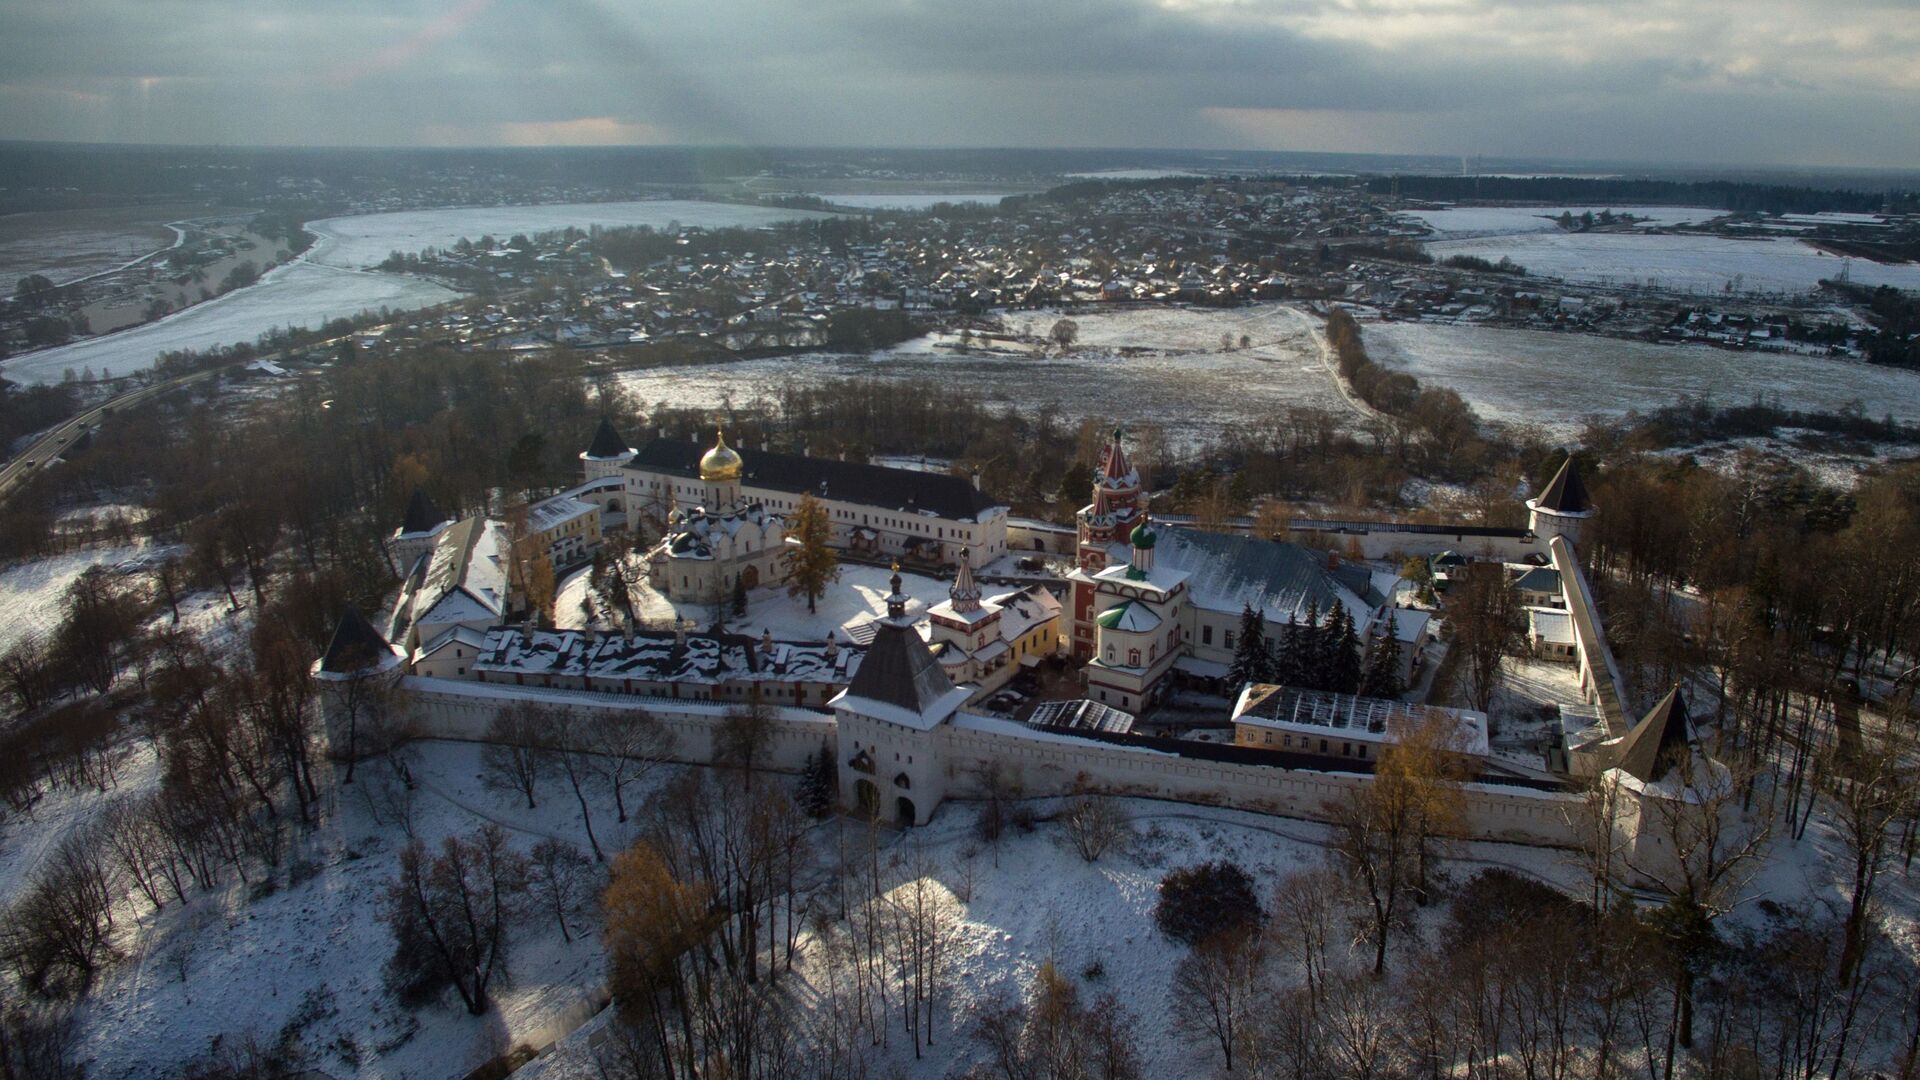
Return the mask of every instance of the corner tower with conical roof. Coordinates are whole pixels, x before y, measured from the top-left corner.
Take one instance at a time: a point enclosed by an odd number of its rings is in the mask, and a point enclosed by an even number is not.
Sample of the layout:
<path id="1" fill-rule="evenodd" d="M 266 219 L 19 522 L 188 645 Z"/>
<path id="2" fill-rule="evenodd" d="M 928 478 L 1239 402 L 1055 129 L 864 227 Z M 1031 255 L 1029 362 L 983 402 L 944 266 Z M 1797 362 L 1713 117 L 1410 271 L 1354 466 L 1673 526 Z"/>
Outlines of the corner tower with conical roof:
<path id="1" fill-rule="evenodd" d="M 1529 511 L 1529 527 L 1543 546 L 1555 536 L 1562 536 L 1576 545 L 1580 543 L 1584 522 L 1593 515 L 1593 507 L 1574 459 L 1570 454 L 1543 490 L 1526 504 Z"/>
<path id="2" fill-rule="evenodd" d="M 1081 569 L 1091 572 L 1103 569 L 1109 564 L 1112 546 L 1124 542 L 1144 512 L 1142 484 L 1138 472 L 1129 462 L 1123 447 L 1123 431 L 1117 427 L 1103 452 L 1095 473 L 1091 502 L 1076 513 L 1077 563 Z"/>
<path id="3" fill-rule="evenodd" d="M 581 453 L 584 480 L 591 481 L 615 475 L 635 457 L 636 451 L 627 445 L 626 440 L 617 433 L 608 416 L 603 415 L 586 450 Z"/>
<path id="4" fill-rule="evenodd" d="M 888 616 L 875 621 L 876 632 L 846 690 L 830 701 L 836 715 L 840 793 L 843 805 L 880 821 L 907 826 L 925 823 L 943 798 L 946 786 L 936 729 L 948 721 L 970 696 L 969 690 L 954 685 L 915 628 L 896 563 L 886 601 Z"/>
<path id="5" fill-rule="evenodd" d="M 400 525 L 388 540 L 387 549 L 389 559 L 396 573 L 404 577 L 410 572 L 420 559 L 433 549 L 440 537 L 453 523 L 453 519 L 441 511 L 423 489 L 415 488 L 409 500 Z"/>
<path id="6" fill-rule="evenodd" d="M 311 666 L 311 675 L 319 685 L 318 701 L 331 756 L 337 760 L 352 761 L 364 755 L 373 731 L 388 707 L 391 691 L 405 672 L 405 660 L 355 607 L 345 608 L 326 650 Z"/>

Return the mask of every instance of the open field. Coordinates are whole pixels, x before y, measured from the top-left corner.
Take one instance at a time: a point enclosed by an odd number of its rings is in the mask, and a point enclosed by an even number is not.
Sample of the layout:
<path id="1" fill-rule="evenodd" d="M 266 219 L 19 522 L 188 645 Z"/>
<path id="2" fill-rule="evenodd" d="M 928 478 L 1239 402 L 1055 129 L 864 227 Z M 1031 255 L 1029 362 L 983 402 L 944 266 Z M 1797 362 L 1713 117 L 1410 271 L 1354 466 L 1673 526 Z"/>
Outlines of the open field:
<path id="1" fill-rule="evenodd" d="M 1030 411 L 1052 402 L 1069 423 L 1088 418 L 1126 423 L 1150 421 L 1165 427 L 1176 444 L 1195 445 L 1234 425 L 1270 421 L 1290 407 L 1308 406 L 1348 412 L 1325 359 L 1318 321 L 1298 308 L 1268 304 L 1232 310 L 1162 307 L 1074 314 L 1080 341 L 1067 356 L 1039 356 L 1016 345 L 1010 352 L 954 351 L 952 336 L 925 337 L 870 355 L 819 353 L 714 365 L 653 369 L 625 374 L 620 380 L 645 403 L 708 408 L 744 404 L 760 396 L 775 402 L 783 385 L 808 386 L 839 378 L 934 379 L 960 384 L 992 400 Z M 1050 311 L 1010 314 L 1008 323 L 1043 335 L 1058 316 Z M 1220 348 L 1223 333 L 1237 343 L 1231 351 Z M 1252 340 L 1247 350 L 1236 346 L 1242 333 Z"/>
<path id="2" fill-rule="evenodd" d="M 1920 420 L 1920 374 L 1836 359 L 1722 350 L 1704 346 L 1668 346 L 1628 340 L 1555 332 L 1398 322 L 1366 325 L 1364 335 L 1371 356 L 1385 367 L 1406 371 L 1428 384 L 1453 388 L 1488 420 L 1535 424 L 1571 436 L 1589 415 L 1614 415 L 1672 404 L 1684 395 L 1709 395 L 1720 404 L 1740 404 L 1762 393 L 1791 408 L 1832 411 L 1859 402 L 1868 416 Z"/>
<path id="3" fill-rule="evenodd" d="M 1434 230 L 1436 239 L 1446 240 L 1478 237 L 1559 232 L 1557 219 L 1564 211 L 1577 218 L 1587 211 L 1598 215 L 1604 210 L 1645 220 L 1640 227 L 1675 225 L 1702 222 L 1723 215 L 1725 211 L 1703 208 L 1660 206 L 1556 206 L 1552 207 L 1451 207 L 1446 209 L 1409 211 L 1402 216 L 1419 221 Z"/>
<path id="4" fill-rule="evenodd" d="M 1920 289 L 1920 264 L 1881 264 L 1862 259 L 1844 260 L 1796 239 L 1740 239 L 1703 235 L 1611 233 L 1569 233 L 1556 231 L 1429 242 L 1425 250 L 1437 260 L 1463 254 L 1491 260 L 1510 258 L 1535 277 L 1613 286 L 1650 285 L 1663 290 L 1704 294 L 1744 293 L 1797 294 L 1813 291 L 1822 278 L 1837 278 L 1848 263 L 1852 280 L 1862 285 Z"/>
<path id="5" fill-rule="evenodd" d="M 154 204 L 115 208 L 29 212 L 0 216 L 0 285 L 9 296 L 18 278 L 39 273 L 60 284 L 113 269 L 174 244 L 175 234 L 167 222 L 219 212 L 198 204 Z"/>

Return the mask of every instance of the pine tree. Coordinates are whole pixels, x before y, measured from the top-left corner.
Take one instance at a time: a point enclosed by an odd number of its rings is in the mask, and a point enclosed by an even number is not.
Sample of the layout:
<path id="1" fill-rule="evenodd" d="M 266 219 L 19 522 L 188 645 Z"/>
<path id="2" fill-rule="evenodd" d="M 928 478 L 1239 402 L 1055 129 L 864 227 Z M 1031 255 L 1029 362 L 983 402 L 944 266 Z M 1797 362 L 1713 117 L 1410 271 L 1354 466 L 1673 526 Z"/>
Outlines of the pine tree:
<path id="1" fill-rule="evenodd" d="M 1387 629 L 1368 651 L 1366 664 L 1360 692 L 1365 696 L 1381 698 L 1397 698 L 1404 690 L 1399 676 L 1401 649 L 1389 618 Z"/>
<path id="2" fill-rule="evenodd" d="M 1243 608 L 1233 662 L 1228 673 L 1228 680 L 1236 692 L 1249 683 L 1270 681 L 1272 675 L 1270 659 L 1267 653 L 1262 616 L 1249 605 Z"/>
<path id="3" fill-rule="evenodd" d="M 1298 687 L 1306 685 L 1301 651 L 1303 643 L 1302 632 L 1297 616 L 1290 611 L 1286 625 L 1279 630 L 1273 668 L 1274 681 L 1285 686 Z"/>
<path id="4" fill-rule="evenodd" d="M 810 614 L 817 611 L 817 600 L 840 576 L 837 555 L 830 545 L 832 528 L 826 507 L 810 493 L 802 495 L 787 537 L 789 541 L 784 557 L 789 597 L 807 597 Z"/>
<path id="5" fill-rule="evenodd" d="M 1325 632 L 1316 601 L 1310 600 L 1299 632 L 1297 653 L 1300 670 L 1300 686 L 1307 689 L 1324 690 L 1327 685 L 1327 668 L 1331 650 L 1326 645 Z"/>
<path id="6" fill-rule="evenodd" d="M 799 781 L 795 801 L 801 810 L 816 819 L 826 818 L 832 811 L 835 803 L 836 775 L 835 763 L 830 746 L 823 744 L 818 753 L 811 758 Z"/>
<path id="7" fill-rule="evenodd" d="M 1333 655 L 1330 667 L 1330 690 L 1346 694 L 1357 693 L 1362 676 L 1361 648 L 1353 617 L 1343 604 L 1335 608 L 1336 629 L 1331 639 L 1333 643 Z"/>
<path id="8" fill-rule="evenodd" d="M 748 596 L 742 575 L 736 574 L 733 586 L 731 601 L 731 613 L 734 618 L 744 617 L 748 612 Z"/>

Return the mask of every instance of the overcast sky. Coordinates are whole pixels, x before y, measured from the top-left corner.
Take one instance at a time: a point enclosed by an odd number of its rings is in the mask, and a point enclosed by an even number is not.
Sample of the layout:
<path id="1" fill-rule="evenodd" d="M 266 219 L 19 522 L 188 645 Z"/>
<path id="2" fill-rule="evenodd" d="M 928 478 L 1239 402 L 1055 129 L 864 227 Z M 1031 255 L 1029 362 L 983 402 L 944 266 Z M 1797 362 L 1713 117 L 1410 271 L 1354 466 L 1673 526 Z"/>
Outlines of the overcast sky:
<path id="1" fill-rule="evenodd" d="M 801 0 L 0 0 L 0 138 L 189 143 L 427 145 L 653 143 L 1244 148 L 1813 165 L 1920 166 L 1920 0 Z"/>

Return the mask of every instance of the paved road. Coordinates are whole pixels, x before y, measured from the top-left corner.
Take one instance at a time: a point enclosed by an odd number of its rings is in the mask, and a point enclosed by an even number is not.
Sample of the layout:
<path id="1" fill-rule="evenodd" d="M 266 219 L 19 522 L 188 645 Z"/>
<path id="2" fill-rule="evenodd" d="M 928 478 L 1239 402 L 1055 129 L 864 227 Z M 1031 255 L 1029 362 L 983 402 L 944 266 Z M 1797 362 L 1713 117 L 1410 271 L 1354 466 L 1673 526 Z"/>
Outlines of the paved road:
<path id="1" fill-rule="evenodd" d="M 33 473 L 46 467 L 49 461 L 67 452 L 82 435 L 98 426 L 110 415 L 187 385 L 207 379 L 242 362 L 194 372 L 120 394 L 63 422 L 45 434 L 0 469 L 0 504 L 4 504 Z M 336 337 L 268 353 L 245 360 L 246 364 L 264 361 L 280 361 L 292 354 L 330 347 L 347 338 Z M 377 333 L 387 329 L 383 324 L 357 333 Z"/>
<path id="2" fill-rule="evenodd" d="M 42 436 L 0 470 L 0 502 L 4 502 L 37 471 L 44 468 L 50 460 L 64 453 L 85 434 L 97 426 L 114 411 L 130 407 L 183 386 L 211 377 L 216 370 L 206 370 L 178 377 L 118 395 L 65 421 Z"/>

